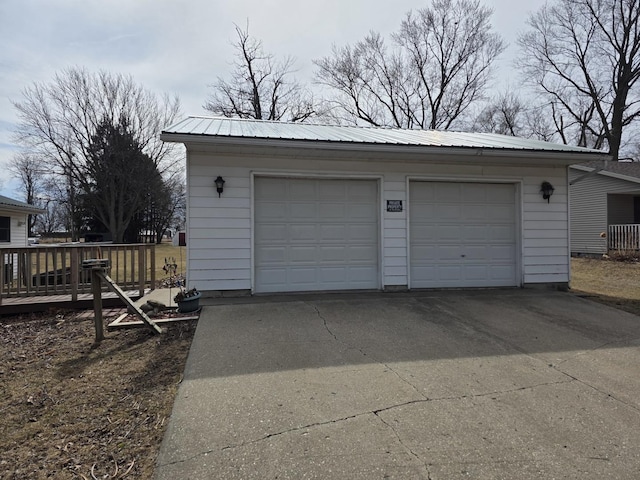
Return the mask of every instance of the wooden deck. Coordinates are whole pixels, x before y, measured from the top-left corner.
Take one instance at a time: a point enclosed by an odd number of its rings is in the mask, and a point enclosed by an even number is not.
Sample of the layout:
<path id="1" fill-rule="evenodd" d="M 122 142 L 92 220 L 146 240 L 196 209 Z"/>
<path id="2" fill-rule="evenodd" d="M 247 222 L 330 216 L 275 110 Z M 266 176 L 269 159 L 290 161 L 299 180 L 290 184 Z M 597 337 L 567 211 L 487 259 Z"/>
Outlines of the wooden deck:
<path id="1" fill-rule="evenodd" d="M 4 316 L 25 313 L 32 313 L 45 311 L 56 308 L 63 309 L 93 309 L 93 296 L 89 293 L 80 293 L 76 301 L 72 300 L 71 294 L 41 296 L 4 298 L 0 307 L 0 316 Z M 103 307 L 124 307 L 124 303 L 115 293 L 109 292 L 102 292 Z M 140 291 L 137 289 L 125 291 L 126 295 L 133 300 L 140 298 Z M 149 293 L 150 289 L 146 289 L 144 294 Z"/>

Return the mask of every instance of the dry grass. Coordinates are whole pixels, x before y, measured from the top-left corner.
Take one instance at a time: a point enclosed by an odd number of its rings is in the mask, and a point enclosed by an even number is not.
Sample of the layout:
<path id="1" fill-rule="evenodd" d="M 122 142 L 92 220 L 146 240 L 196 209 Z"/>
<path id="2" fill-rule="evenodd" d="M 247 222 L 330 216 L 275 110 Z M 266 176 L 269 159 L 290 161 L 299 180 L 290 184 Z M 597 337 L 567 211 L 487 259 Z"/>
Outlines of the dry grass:
<path id="1" fill-rule="evenodd" d="M 186 274 L 186 247 L 176 247 L 169 243 L 163 243 L 155 246 L 156 267 L 155 271 L 157 280 L 167 277 L 167 273 L 163 269 L 166 259 L 174 258 L 177 265 L 176 274 Z"/>
<path id="2" fill-rule="evenodd" d="M 634 262 L 625 262 L 603 259 L 581 258 L 573 258 L 571 263 L 572 271 L 571 289 L 577 293 L 586 295 L 593 300 L 636 314 L 640 316 L 640 263 Z"/>

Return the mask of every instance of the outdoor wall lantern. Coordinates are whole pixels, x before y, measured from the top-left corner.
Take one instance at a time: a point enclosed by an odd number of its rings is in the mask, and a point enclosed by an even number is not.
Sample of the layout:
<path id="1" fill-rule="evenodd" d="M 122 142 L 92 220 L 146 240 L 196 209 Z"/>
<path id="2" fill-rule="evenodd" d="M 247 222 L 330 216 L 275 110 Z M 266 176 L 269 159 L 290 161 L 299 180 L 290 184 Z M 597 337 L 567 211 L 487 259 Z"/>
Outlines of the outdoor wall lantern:
<path id="1" fill-rule="evenodd" d="M 545 181 L 541 184 L 541 188 L 540 191 L 542 194 L 543 199 L 546 199 L 549 204 L 550 197 L 551 197 L 555 189 L 554 188 L 549 182 Z"/>
<path id="2" fill-rule="evenodd" d="M 218 176 L 215 180 L 215 185 L 220 198 L 220 196 L 224 189 L 224 185 L 225 181 L 221 176 Z"/>

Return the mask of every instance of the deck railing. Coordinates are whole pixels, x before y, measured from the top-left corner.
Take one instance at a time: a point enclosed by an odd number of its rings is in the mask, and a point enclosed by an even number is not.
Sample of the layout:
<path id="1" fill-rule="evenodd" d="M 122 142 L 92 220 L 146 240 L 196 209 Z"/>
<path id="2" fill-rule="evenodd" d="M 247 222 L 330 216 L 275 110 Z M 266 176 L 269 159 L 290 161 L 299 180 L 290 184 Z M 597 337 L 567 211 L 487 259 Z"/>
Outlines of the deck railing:
<path id="1" fill-rule="evenodd" d="M 153 289 L 155 285 L 155 244 L 97 244 L 75 243 L 73 244 L 41 245 L 19 248 L 0 248 L 0 304 L 3 298 L 61 295 L 71 295 L 71 300 L 76 301 L 79 293 L 91 293 L 91 273 L 82 269 L 82 261 L 95 258 L 108 258 L 112 267 L 108 273 L 119 286 L 126 290 L 138 290 L 141 296 L 147 288 Z"/>
<path id="2" fill-rule="evenodd" d="M 608 237 L 608 250 L 619 251 L 640 250 L 640 224 L 625 224 L 621 225 L 609 225 Z"/>

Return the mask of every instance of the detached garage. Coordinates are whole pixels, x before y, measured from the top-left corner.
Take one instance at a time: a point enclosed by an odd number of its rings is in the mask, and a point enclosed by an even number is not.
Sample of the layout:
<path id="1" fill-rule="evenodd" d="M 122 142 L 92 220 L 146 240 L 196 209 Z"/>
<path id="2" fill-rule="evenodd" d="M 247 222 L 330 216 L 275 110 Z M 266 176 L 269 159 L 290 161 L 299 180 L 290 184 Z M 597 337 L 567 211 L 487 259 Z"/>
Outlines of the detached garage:
<path id="1" fill-rule="evenodd" d="M 187 188 L 188 284 L 212 295 L 257 294 L 283 292 L 488 287 L 520 287 L 536 285 L 566 286 L 569 281 L 568 165 L 604 158 L 601 152 L 586 149 L 498 135 L 298 124 L 221 118 L 190 117 L 164 130 L 161 139 L 185 144 L 187 152 Z"/>

